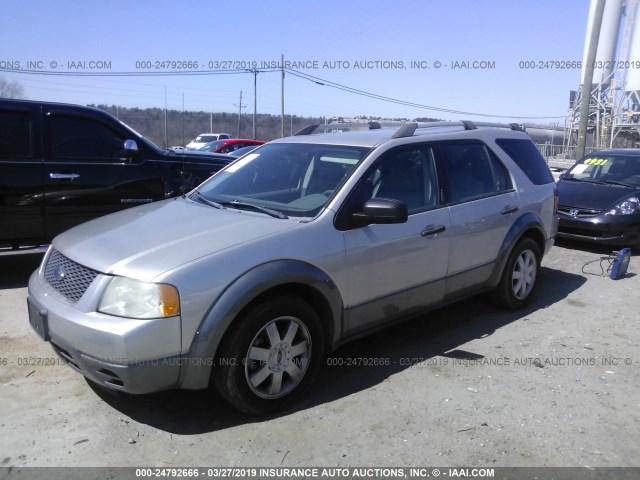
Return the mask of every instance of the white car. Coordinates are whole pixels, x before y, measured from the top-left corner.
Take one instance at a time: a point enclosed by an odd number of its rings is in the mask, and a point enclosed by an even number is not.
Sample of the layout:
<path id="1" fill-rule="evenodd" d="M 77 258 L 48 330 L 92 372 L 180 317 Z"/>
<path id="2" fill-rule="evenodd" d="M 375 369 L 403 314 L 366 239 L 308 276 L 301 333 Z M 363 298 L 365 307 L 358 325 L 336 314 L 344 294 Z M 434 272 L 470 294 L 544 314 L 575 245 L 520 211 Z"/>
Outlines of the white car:
<path id="1" fill-rule="evenodd" d="M 191 150 L 199 149 L 208 143 L 214 141 L 225 139 L 229 139 L 233 138 L 230 134 L 224 133 L 202 133 L 196 137 L 189 143 L 185 147 L 186 149 Z"/>

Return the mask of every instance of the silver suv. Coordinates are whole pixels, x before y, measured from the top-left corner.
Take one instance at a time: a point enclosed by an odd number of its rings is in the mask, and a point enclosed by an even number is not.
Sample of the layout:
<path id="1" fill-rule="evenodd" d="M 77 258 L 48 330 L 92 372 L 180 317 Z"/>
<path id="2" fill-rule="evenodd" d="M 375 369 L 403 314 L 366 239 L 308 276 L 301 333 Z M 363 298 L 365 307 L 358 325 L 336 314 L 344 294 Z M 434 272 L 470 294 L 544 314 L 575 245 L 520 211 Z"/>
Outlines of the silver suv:
<path id="1" fill-rule="evenodd" d="M 29 285 L 29 316 L 32 327 L 74 369 L 103 387 L 135 394 L 174 388 L 201 389 L 212 383 L 226 400 L 244 412 L 258 415 L 285 406 L 311 383 L 326 352 L 364 333 L 479 292 L 489 291 L 502 306 L 516 310 L 531 301 L 543 255 L 551 248 L 557 227 L 555 185 L 550 171 L 527 134 L 514 127 L 457 121 L 386 128 L 373 124 L 368 131 L 345 131 L 352 126 L 329 126 L 342 132 L 318 134 L 308 127 L 295 136 L 270 142 L 235 161 L 186 195 L 113 214 L 76 227 L 56 237 Z"/>

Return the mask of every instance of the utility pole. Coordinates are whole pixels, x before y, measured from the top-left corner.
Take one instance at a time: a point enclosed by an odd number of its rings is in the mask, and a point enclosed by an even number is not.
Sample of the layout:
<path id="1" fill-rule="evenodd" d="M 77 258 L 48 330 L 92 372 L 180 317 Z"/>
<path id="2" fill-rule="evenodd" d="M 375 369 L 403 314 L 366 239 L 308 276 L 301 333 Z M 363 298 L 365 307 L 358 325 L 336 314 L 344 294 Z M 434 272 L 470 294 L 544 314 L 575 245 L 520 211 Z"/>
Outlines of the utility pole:
<path id="1" fill-rule="evenodd" d="M 592 27 L 590 34 L 589 46 L 586 60 L 587 64 L 585 70 L 584 82 L 582 86 L 582 95 L 579 114 L 579 124 L 576 154 L 576 161 L 585 155 L 586 141 L 586 136 L 588 124 L 594 68 L 602 22 L 603 15 L 605 4 L 605 0 L 597 0 Z"/>
<path id="2" fill-rule="evenodd" d="M 255 140 L 257 135 L 256 134 L 256 128 L 257 106 L 257 78 L 258 70 L 254 68 L 255 69 L 249 70 L 253 73 L 254 77 L 254 102 L 253 125 L 253 137 L 251 137 Z"/>
<path id="3" fill-rule="evenodd" d="M 184 93 L 182 93 L 182 146 L 184 146 L 186 145 L 185 140 L 185 128 L 184 101 Z"/>
<path id="4" fill-rule="evenodd" d="M 240 138 L 241 118 L 241 117 L 242 108 L 247 106 L 246 105 L 242 105 L 242 91 L 241 89 L 240 94 L 239 105 L 233 105 L 239 107 L 238 116 L 237 139 L 238 138 Z"/>
<path id="5" fill-rule="evenodd" d="M 165 96 L 165 100 L 164 119 L 164 143 L 165 148 L 169 148 L 168 141 L 168 137 L 167 116 L 167 94 L 166 85 L 164 89 Z"/>
<path id="6" fill-rule="evenodd" d="M 285 98 L 284 81 L 285 77 L 284 66 L 284 56 L 285 55 L 281 54 L 281 74 L 282 72 L 281 81 L 281 137 L 285 137 Z"/>

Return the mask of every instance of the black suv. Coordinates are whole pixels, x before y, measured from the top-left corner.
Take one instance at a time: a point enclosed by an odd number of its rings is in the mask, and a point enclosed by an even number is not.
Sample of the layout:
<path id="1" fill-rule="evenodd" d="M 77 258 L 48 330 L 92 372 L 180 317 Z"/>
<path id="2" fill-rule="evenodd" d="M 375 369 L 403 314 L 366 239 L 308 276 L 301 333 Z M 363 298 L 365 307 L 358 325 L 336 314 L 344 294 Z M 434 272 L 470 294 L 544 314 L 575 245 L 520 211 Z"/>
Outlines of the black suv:
<path id="1" fill-rule="evenodd" d="M 234 159 L 223 155 L 178 153 L 157 146 L 111 115 L 101 110 L 85 106 L 31 101 L 1 99 L 0 104 L 0 246 L 16 247 L 45 243 L 66 229 L 99 216 L 129 207 L 175 196 L 189 190 Z"/>

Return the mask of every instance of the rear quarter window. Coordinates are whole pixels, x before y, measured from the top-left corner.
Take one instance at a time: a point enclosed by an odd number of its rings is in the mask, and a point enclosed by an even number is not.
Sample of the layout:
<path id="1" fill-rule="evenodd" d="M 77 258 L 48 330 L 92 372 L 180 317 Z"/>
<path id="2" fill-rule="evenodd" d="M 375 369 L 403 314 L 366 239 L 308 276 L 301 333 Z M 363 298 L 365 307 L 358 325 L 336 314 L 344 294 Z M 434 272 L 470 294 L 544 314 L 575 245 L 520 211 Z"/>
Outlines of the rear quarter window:
<path id="1" fill-rule="evenodd" d="M 497 145 L 514 161 L 530 180 L 533 184 L 540 185 L 553 183 L 554 179 L 544 159 L 531 141 L 526 139 L 496 139 Z"/>

